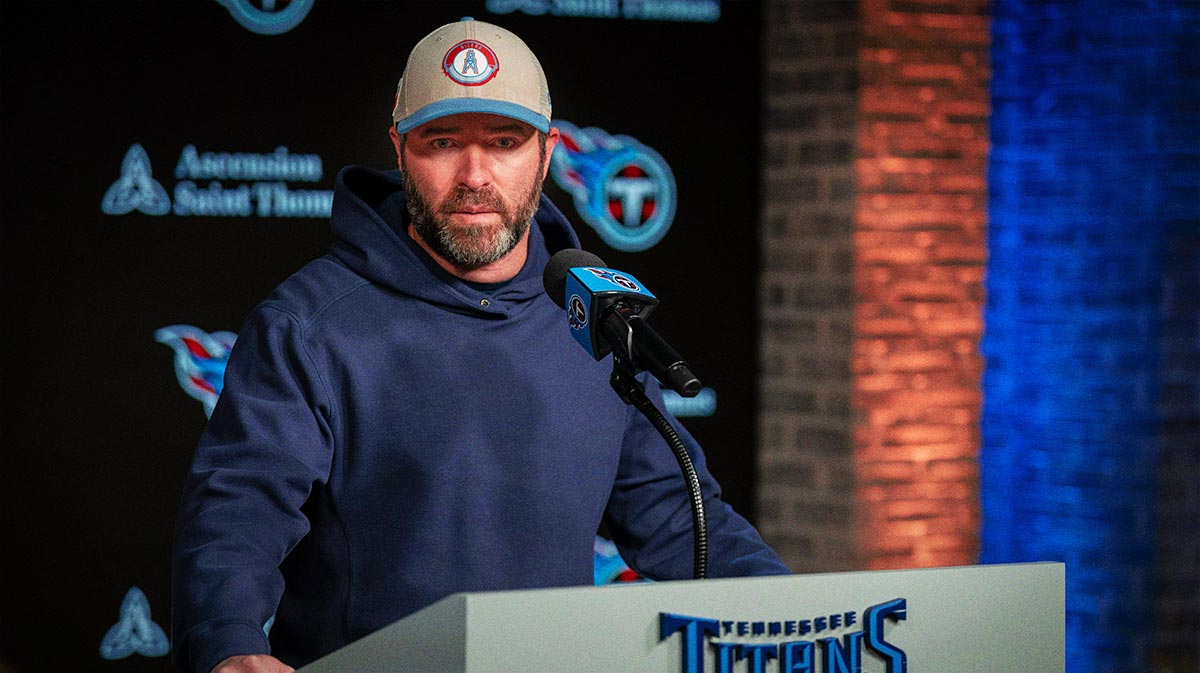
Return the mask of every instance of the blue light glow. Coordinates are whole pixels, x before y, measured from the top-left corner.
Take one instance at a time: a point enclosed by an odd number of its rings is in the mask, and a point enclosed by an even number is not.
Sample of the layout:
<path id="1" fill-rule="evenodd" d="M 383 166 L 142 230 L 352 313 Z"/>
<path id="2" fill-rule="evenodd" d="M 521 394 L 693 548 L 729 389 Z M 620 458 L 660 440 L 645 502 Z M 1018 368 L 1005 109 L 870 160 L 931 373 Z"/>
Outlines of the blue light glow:
<path id="1" fill-rule="evenodd" d="M 1196 115 L 1182 121 L 1178 111 L 1187 76 L 1176 52 L 1196 37 L 1195 11 L 1153 1 L 1078 3 L 1001 0 L 993 4 L 992 152 L 989 165 L 990 219 L 981 454 L 982 562 L 1063 561 L 1067 567 L 1067 671 L 1147 671 L 1153 614 L 1156 473 L 1158 454 L 1159 327 L 1164 235 L 1171 207 L 1171 156 L 1193 152 L 1200 128 Z"/>

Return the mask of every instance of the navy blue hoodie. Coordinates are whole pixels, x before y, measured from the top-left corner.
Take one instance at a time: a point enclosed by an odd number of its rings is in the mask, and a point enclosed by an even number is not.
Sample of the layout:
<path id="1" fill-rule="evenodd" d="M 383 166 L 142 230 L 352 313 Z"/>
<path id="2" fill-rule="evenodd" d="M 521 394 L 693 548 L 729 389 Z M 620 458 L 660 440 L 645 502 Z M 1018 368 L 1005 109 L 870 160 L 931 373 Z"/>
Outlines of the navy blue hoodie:
<path id="1" fill-rule="evenodd" d="M 302 665 L 455 592 L 591 584 L 593 537 L 603 518 L 630 567 L 652 579 L 689 578 L 692 567 L 691 514 L 682 479 L 670 450 L 638 413 L 624 406 L 609 386 L 610 361 L 594 362 L 569 336 L 564 312 L 543 293 L 541 271 L 552 252 L 579 244 L 562 213 L 544 196 L 530 233 L 528 262 L 513 280 L 488 295 L 443 272 L 405 233 L 408 219 L 397 173 L 350 167 L 339 174 L 333 207 L 334 248 L 286 280 L 247 318 L 228 363 L 222 394 L 200 442 L 185 487 L 173 552 L 173 632 L 176 663 L 188 672 L 205 673 L 226 656 L 269 652 L 292 666 Z M 748 523 L 725 505 L 694 441 L 684 432 L 705 488 L 710 529 L 710 576 L 733 576 L 789 572 Z M 661 395 L 653 384 L 648 392 L 661 408 Z"/>

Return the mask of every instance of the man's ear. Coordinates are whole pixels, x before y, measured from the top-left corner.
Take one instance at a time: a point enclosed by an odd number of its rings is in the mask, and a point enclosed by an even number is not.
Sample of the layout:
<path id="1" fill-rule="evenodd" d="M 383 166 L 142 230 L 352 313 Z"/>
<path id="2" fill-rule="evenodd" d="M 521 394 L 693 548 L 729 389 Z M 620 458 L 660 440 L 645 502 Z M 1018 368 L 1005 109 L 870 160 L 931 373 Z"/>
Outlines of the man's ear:
<path id="1" fill-rule="evenodd" d="M 561 137 L 559 129 L 552 126 L 547 133 L 545 148 L 545 155 L 547 158 L 543 167 L 543 180 L 545 180 L 550 166 L 550 158 Z"/>
<path id="2" fill-rule="evenodd" d="M 403 167 L 402 146 L 401 137 L 395 125 L 391 125 L 389 128 L 389 137 L 391 138 L 397 157 L 397 165 Z"/>

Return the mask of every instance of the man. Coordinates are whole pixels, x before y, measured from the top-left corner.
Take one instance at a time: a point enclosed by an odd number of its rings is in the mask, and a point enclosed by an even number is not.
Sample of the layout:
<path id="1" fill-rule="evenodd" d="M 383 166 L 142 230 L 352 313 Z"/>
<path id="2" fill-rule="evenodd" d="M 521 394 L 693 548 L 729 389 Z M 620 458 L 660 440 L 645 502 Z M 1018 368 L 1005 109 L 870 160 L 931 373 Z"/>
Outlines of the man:
<path id="1" fill-rule="evenodd" d="M 176 662 L 189 673 L 288 672 L 454 592 L 589 584 L 594 532 L 604 520 L 630 566 L 651 579 L 690 578 L 692 566 L 691 515 L 684 485 L 670 450 L 640 414 L 624 406 L 608 385 L 610 362 L 593 362 L 569 336 L 563 312 L 542 290 L 541 272 L 552 252 L 579 244 L 564 216 L 541 192 L 549 155 L 559 140 L 540 63 L 518 37 L 495 26 L 466 19 L 437 29 L 413 48 L 398 90 L 391 133 L 401 171 L 385 173 L 351 167 L 338 175 L 331 226 L 339 239 L 331 251 L 287 280 L 248 317 L 229 362 L 223 391 L 197 451 L 184 493 L 175 539 L 173 630 Z M 694 457 L 706 495 L 710 533 L 710 576 L 731 576 L 789 572 L 748 523 L 725 505 L 694 441 L 678 426 Z M 661 396 L 652 385 L 648 392 L 661 408 Z"/>

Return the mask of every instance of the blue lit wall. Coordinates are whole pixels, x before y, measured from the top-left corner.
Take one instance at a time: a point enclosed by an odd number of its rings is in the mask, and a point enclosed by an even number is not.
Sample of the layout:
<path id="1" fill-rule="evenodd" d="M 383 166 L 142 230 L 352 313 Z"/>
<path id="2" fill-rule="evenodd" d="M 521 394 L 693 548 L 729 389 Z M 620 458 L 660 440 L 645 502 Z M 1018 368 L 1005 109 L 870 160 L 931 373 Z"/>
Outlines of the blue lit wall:
<path id="1" fill-rule="evenodd" d="M 1158 401 L 1162 375 L 1159 345 L 1166 251 L 1172 233 L 1200 222 L 1199 116 L 1195 45 L 1200 44 L 1200 4 L 1146 0 L 1070 2 L 996 0 L 993 4 L 992 153 L 989 168 L 990 228 L 981 465 L 983 526 L 981 560 L 987 563 L 1060 559 L 1067 564 L 1067 671 L 1145 671 L 1153 636 L 1156 526 L 1154 505 L 1160 443 Z"/>

